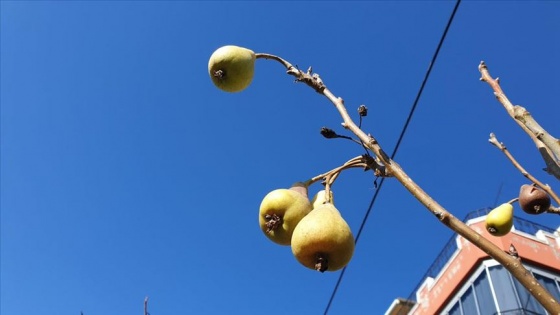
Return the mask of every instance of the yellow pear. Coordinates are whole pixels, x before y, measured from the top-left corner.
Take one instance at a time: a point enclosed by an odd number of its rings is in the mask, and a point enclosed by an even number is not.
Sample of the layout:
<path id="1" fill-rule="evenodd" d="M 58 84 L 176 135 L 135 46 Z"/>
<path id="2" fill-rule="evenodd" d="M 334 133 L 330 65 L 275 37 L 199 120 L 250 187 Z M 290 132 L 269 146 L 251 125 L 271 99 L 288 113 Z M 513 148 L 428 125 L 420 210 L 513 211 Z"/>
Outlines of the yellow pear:
<path id="1" fill-rule="evenodd" d="M 513 208 L 512 204 L 508 203 L 504 203 L 489 212 L 486 218 L 486 228 L 489 233 L 495 236 L 503 236 L 509 233 L 513 225 Z"/>
<path id="2" fill-rule="evenodd" d="M 317 270 L 321 272 L 339 270 L 348 264 L 352 257 L 354 252 L 354 238 L 350 228 L 339 212 L 332 203 L 328 203 L 320 204 L 301 220 L 294 230 L 291 241 L 292 251 L 296 259 L 303 265 L 311 269 Z"/>
<path id="3" fill-rule="evenodd" d="M 254 73 L 254 66 L 256 57 L 253 51 L 242 47 L 232 45 L 228 45 L 219 48 L 212 54 L 209 60 L 208 67 L 209 74 L 214 84 L 220 89 L 229 92 L 240 92 L 249 86 L 252 81 Z"/>
<path id="4" fill-rule="evenodd" d="M 313 204 L 313 209 L 317 208 L 327 202 L 326 197 L 326 190 L 322 190 L 318 191 L 311 201 L 312 206 Z M 333 195 L 331 190 L 330 192 L 330 198 L 328 201 L 334 204 Z"/>
<path id="5" fill-rule="evenodd" d="M 290 245 L 293 231 L 302 218 L 306 216 L 311 211 L 312 207 L 307 195 L 307 186 L 302 183 L 296 183 L 289 189 L 277 189 L 270 192 L 265 196 L 261 203 L 259 213 L 259 224 L 261 229 L 268 238 L 274 242 L 281 245 Z"/>

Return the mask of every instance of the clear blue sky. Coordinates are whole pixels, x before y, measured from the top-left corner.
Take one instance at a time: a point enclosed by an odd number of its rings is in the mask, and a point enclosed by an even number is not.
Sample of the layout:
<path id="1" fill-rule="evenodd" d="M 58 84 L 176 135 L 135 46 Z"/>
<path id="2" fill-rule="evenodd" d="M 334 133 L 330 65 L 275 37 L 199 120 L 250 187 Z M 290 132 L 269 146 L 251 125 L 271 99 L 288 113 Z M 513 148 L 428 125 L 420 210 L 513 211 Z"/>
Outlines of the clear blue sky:
<path id="1" fill-rule="evenodd" d="M 5 315 L 51 314 L 55 315 L 142 314 L 144 296 L 150 296 L 150 314 L 322 314 L 340 273 L 317 273 L 298 264 L 288 247 L 278 247 L 267 240 L 258 227 L 258 206 L 266 193 L 325 172 L 364 151 L 349 141 L 323 139 L 318 132 L 324 125 L 344 134 L 339 115 L 326 99 L 284 74 L 284 69 L 273 61 L 257 60 L 254 83 L 243 93 L 231 94 L 215 89 L 207 74 L 208 57 L 221 45 L 234 44 L 281 56 L 304 69 L 311 65 L 335 94 L 344 98 L 352 115 L 361 103 L 370 109 L 363 129 L 375 136 L 388 153 L 392 151 L 455 2 L 450 1 L 414 2 L 193 2 L 105 1 L 77 2 L 1 1 L 1 313 Z M 462 2 L 396 159 L 416 182 L 460 219 L 470 211 L 512 199 L 526 181 L 486 139 L 493 131 L 528 170 L 557 188 L 555 180 L 540 170 L 545 167 L 529 138 L 509 118 L 486 84 L 480 82 L 477 66 L 484 59 L 513 102 L 527 107 L 545 128 L 558 137 L 560 69 L 560 3 L 552 1 L 468 1 Z M 329 314 L 382 314 L 396 297 L 408 296 L 452 233 L 431 216 L 396 180 L 387 180 L 373 209 Z M 342 174 L 333 188 L 338 208 L 356 232 L 374 193 L 373 174 L 352 169 Z M 555 227 L 560 223 L 556 216 L 530 217 L 516 208 L 516 215 Z M 311 195 L 320 188 L 312 185 Z"/>

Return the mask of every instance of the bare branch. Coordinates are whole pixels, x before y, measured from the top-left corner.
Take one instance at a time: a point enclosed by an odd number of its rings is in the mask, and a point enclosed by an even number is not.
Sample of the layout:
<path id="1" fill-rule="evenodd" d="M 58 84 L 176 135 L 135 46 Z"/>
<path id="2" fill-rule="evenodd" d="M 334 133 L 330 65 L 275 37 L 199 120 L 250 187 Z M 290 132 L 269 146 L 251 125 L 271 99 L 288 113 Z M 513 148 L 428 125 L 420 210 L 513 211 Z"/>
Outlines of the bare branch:
<path id="1" fill-rule="evenodd" d="M 487 83 L 493 90 L 496 97 L 516 123 L 529 135 L 537 147 L 546 165 L 545 171 L 560 180 L 560 144 L 559 140 L 553 137 L 537 123 L 527 110 L 520 106 L 512 104 L 507 97 L 500 86 L 498 78 L 494 79 L 492 78 L 483 60 L 478 67 L 481 74 L 480 80 Z"/>
<path id="2" fill-rule="evenodd" d="M 556 207 L 555 207 L 551 205 L 546 211 L 546 212 L 554 214 L 559 214 L 560 216 L 560 208 Z"/>
<path id="3" fill-rule="evenodd" d="M 521 173 L 521 174 L 547 193 L 552 199 L 554 199 L 557 204 L 560 204 L 560 199 L 557 194 L 553 191 L 549 185 L 543 183 L 533 176 L 527 171 L 523 167 L 520 163 L 519 164 L 509 151 L 505 145 L 501 142 L 499 142 L 494 133 L 490 134 L 489 142 L 495 146 L 506 155 L 506 156 L 511 162 Z"/>
<path id="4" fill-rule="evenodd" d="M 367 155 L 361 155 L 353 158 L 346 162 L 342 165 L 335 168 L 325 173 L 316 176 L 306 181 L 306 185 L 310 185 L 319 181 L 322 180 L 324 185 L 331 186 L 342 171 L 351 168 L 363 168 L 365 172 L 368 170 L 372 170 L 376 176 L 390 177 L 391 175 L 387 173 L 386 169 L 383 165 L 379 165 L 371 156 Z"/>

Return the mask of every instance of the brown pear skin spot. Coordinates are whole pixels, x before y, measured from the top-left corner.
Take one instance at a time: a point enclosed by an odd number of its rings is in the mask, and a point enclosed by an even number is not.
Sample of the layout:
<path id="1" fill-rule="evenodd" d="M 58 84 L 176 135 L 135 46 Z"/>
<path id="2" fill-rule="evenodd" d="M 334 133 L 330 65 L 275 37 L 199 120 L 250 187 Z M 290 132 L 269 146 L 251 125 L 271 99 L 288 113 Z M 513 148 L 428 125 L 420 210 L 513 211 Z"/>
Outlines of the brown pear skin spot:
<path id="1" fill-rule="evenodd" d="M 269 233 L 270 233 L 278 228 L 282 223 L 282 218 L 279 216 L 275 214 L 269 215 L 271 214 L 267 214 L 264 219 L 268 222 L 266 224 L 267 228 L 266 232 Z"/>

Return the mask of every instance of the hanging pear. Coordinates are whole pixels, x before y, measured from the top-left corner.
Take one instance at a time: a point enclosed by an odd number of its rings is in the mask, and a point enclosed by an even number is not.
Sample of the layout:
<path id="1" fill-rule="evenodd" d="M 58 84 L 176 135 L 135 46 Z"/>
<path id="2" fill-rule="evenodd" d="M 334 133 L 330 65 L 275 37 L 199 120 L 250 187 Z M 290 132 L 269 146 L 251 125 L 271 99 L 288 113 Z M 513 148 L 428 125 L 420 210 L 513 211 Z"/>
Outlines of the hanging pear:
<path id="1" fill-rule="evenodd" d="M 486 228 L 489 233 L 495 236 L 503 236 L 509 233 L 513 225 L 513 208 L 512 204 L 508 203 L 504 203 L 489 212 L 486 218 Z"/>
<path id="2" fill-rule="evenodd" d="M 329 202 L 318 205 L 316 201 L 316 207 L 306 216 L 302 219 L 296 227 L 293 233 L 291 242 L 293 254 L 300 263 L 309 268 L 317 270 L 321 272 L 328 271 L 335 271 L 340 269 L 347 265 L 353 256 L 354 248 L 354 238 L 350 229 L 347 223 L 333 204 Z"/>
<path id="3" fill-rule="evenodd" d="M 255 53 L 251 50 L 246 48 L 232 45 L 227 45 L 219 48 L 212 54 L 209 60 L 208 67 L 209 75 L 216 87 L 227 92 L 240 92 L 249 86 L 252 81 L 254 74 L 254 68 L 256 57 Z"/>
<path id="4" fill-rule="evenodd" d="M 291 189 L 277 189 L 270 192 L 265 196 L 261 203 L 259 211 L 259 224 L 261 229 L 268 238 L 274 242 L 281 245 L 290 245 L 292 234 L 296 226 L 300 221 L 304 217 L 311 211 L 312 206 L 308 198 L 308 186 L 299 182 L 292 185 Z"/>
<path id="5" fill-rule="evenodd" d="M 537 215 L 546 212 L 549 208 L 551 204 L 551 198 L 546 192 L 541 189 L 531 185 L 525 184 L 521 186 L 519 196 L 519 204 L 522 210 L 529 214 Z"/>

